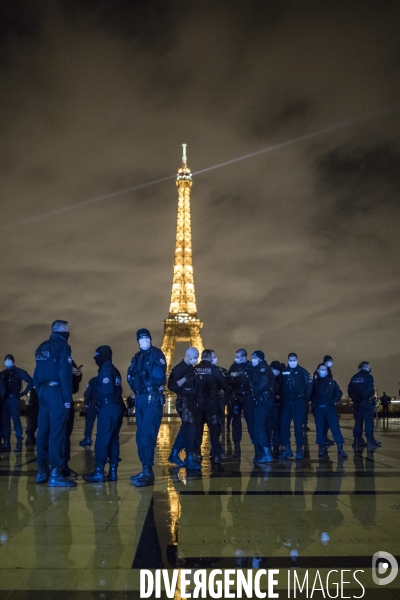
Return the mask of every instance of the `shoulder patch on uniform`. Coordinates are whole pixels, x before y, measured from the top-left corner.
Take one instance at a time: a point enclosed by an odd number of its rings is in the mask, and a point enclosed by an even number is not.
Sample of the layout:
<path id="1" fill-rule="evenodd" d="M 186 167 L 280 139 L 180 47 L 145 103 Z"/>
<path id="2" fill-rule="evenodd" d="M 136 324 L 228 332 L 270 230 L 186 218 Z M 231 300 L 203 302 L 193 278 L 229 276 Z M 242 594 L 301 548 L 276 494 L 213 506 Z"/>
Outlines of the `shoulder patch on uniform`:
<path id="1" fill-rule="evenodd" d="M 41 350 L 41 351 L 36 353 L 35 358 L 36 361 L 41 360 L 46 360 L 50 358 L 50 352 L 45 350 Z"/>
<path id="2" fill-rule="evenodd" d="M 109 383 L 109 377 L 108 379 L 107 377 L 103 379 L 103 383 Z"/>
<path id="3" fill-rule="evenodd" d="M 121 379 L 118 377 L 117 376 L 115 380 L 116 384 L 116 385 L 120 385 L 121 383 Z"/>
<path id="4" fill-rule="evenodd" d="M 263 373 L 267 370 L 265 368 L 261 368 L 260 371 L 261 372 Z"/>
<path id="5" fill-rule="evenodd" d="M 70 364 L 74 363 L 73 362 L 73 360 L 71 356 L 69 356 L 68 359 L 67 359 Z"/>
<path id="6" fill-rule="evenodd" d="M 160 358 L 160 363 L 162 364 L 166 364 L 164 359 L 162 358 Z"/>

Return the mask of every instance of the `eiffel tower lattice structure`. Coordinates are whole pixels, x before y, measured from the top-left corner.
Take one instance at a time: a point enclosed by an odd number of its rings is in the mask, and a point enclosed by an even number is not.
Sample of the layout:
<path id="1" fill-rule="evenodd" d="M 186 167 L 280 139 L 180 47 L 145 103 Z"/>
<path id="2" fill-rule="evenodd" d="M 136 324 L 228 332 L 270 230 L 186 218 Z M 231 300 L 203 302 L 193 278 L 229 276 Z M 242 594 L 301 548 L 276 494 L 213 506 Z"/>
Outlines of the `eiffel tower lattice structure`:
<path id="1" fill-rule="evenodd" d="M 168 317 L 164 322 L 164 334 L 162 346 L 162 350 L 166 357 L 167 363 L 167 371 L 170 372 L 172 368 L 176 342 L 188 342 L 188 346 L 196 347 L 200 354 L 204 348 L 200 331 L 204 324 L 198 319 L 195 294 L 192 257 L 191 215 L 190 208 L 190 193 L 192 185 L 192 177 L 190 169 L 187 167 L 186 144 L 183 144 L 182 166 L 178 171 L 176 184 L 178 188 L 178 209 L 174 265 L 172 290 L 170 308 Z"/>

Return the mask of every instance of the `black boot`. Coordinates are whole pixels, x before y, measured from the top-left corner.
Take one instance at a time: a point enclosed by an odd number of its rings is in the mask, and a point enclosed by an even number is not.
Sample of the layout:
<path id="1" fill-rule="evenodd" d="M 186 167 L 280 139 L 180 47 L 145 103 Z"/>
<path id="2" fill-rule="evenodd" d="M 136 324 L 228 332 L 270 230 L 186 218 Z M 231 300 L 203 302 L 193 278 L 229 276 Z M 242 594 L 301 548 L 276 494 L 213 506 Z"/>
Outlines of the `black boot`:
<path id="1" fill-rule="evenodd" d="M 366 448 L 368 449 L 366 450 L 375 450 L 381 447 L 372 440 L 368 440 Z"/>
<path id="2" fill-rule="evenodd" d="M 133 483 L 138 479 L 142 477 L 143 475 L 143 468 L 142 471 L 141 471 L 135 475 L 133 475 L 130 477 L 130 481 Z"/>
<path id="3" fill-rule="evenodd" d="M 36 439 L 34 434 L 27 434 L 25 445 L 28 446 L 36 446 Z"/>
<path id="4" fill-rule="evenodd" d="M 326 436 L 325 442 L 325 446 L 329 447 L 333 445 L 334 445 L 335 442 L 329 438 L 327 437 Z"/>
<path id="5" fill-rule="evenodd" d="M 22 453 L 22 439 L 17 439 L 16 446 L 14 450 L 15 453 Z"/>
<path id="6" fill-rule="evenodd" d="M 110 481 L 117 481 L 118 477 L 117 474 L 118 464 L 110 464 L 109 469 L 107 476 L 107 480 Z"/>
<path id="7" fill-rule="evenodd" d="M 293 451 L 292 451 L 290 443 L 288 444 L 286 444 L 284 449 L 282 453 L 278 456 L 279 459 L 283 459 L 292 458 L 293 456 Z"/>
<path id="8" fill-rule="evenodd" d="M 296 459 L 303 459 L 303 452 L 302 445 L 298 444 L 296 447 Z"/>
<path id="9" fill-rule="evenodd" d="M 48 481 L 50 469 L 49 471 L 49 465 L 45 465 L 43 466 L 39 466 L 38 468 L 38 472 L 35 481 L 35 483 L 40 484 L 45 483 Z"/>
<path id="10" fill-rule="evenodd" d="M 133 482 L 136 487 L 145 487 L 150 486 L 154 484 L 154 475 L 152 467 L 148 465 L 143 466 L 143 471 L 141 475 L 136 479 Z"/>
<path id="11" fill-rule="evenodd" d="M 11 447 L 10 438 L 4 438 L 4 442 L 1 448 L 1 451 L 5 453 L 7 453 L 11 452 Z"/>
<path id="12" fill-rule="evenodd" d="M 278 457 L 280 453 L 279 445 L 273 445 L 272 449 L 272 453 L 274 457 Z"/>
<path id="13" fill-rule="evenodd" d="M 365 441 L 362 437 L 360 438 L 354 438 L 354 441 L 352 445 L 353 448 L 359 448 L 366 447 L 366 445 L 367 445 Z"/>
<path id="14" fill-rule="evenodd" d="M 326 445 L 319 445 L 318 448 L 319 446 L 318 458 L 322 458 L 328 456 L 327 448 Z"/>
<path id="15" fill-rule="evenodd" d="M 345 452 L 343 448 L 343 444 L 338 444 L 338 458 L 343 458 L 341 459 L 348 458 L 348 456 L 346 452 Z"/>
<path id="16" fill-rule="evenodd" d="M 191 470 L 200 470 L 202 469 L 202 465 L 196 461 L 193 454 L 189 454 L 186 458 L 184 464 L 186 469 Z"/>
<path id="17" fill-rule="evenodd" d="M 378 446 L 381 447 L 381 442 L 377 440 L 374 438 L 373 437 L 371 441 Z"/>
<path id="18" fill-rule="evenodd" d="M 84 480 L 91 483 L 101 483 L 106 481 L 106 478 L 104 472 L 104 465 L 96 465 L 94 471 L 90 474 L 82 476 Z"/>
<path id="19" fill-rule="evenodd" d="M 68 479 L 63 476 L 60 471 L 60 468 L 56 467 L 51 470 L 48 481 L 47 483 L 49 487 L 76 487 L 76 482 Z"/>
<path id="20" fill-rule="evenodd" d="M 235 443 L 234 446 L 233 458 L 240 458 L 241 456 L 241 450 L 240 443 Z"/>
<path id="21" fill-rule="evenodd" d="M 262 447 L 262 452 L 261 456 L 257 459 L 257 464 L 260 464 L 273 461 L 273 458 L 270 451 L 269 447 Z"/>
<path id="22" fill-rule="evenodd" d="M 184 462 L 180 459 L 179 455 L 178 450 L 174 449 L 172 449 L 170 454 L 168 458 L 168 462 L 175 464 L 180 467 L 182 467 L 184 466 Z"/>
<path id="23" fill-rule="evenodd" d="M 85 436 L 80 442 L 79 440 L 79 445 L 83 447 L 86 446 L 90 446 L 91 444 L 91 438 L 89 436 Z"/>
<path id="24" fill-rule="evenodd" d="M 77 478 L 78 477 L 78 473 L 71 469 L 68 464 L 67 464 L 63 466 L 61 470 L 61 474 L 65 477 Z"/>

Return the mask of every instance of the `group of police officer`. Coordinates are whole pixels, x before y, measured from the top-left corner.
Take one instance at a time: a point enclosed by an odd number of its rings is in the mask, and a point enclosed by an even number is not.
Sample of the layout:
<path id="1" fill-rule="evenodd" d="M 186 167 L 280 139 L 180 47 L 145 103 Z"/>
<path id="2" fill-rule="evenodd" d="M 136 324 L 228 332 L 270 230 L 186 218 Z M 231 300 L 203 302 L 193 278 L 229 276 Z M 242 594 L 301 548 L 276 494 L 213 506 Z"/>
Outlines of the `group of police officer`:
<path id="1" fill-rule="evenodd" d="M 288 354 L 288 365 L 273 360 L 269 366 L 261 349 L 254 351 L 249 361 L 245 348 L 236 351 L 234 364 L 227 370 L 218 366 L 215 352 L 207 348 L 200 356 L 196 348 L 188 348 L 183 360 L 172 369 L 168 379 L 168 388 L 177 395 L 176 410 L 181 419 L 181 425 L 168 459 L 171 463 L 189 470 L 200 470 L 202 466 L 201 450 L 205 423 L 209 431 L 212 463 L 218 464 L 226 458 L 220 442 L 227 406 L 229 427 L 231 422 L 234 447 L 233 458 L 240 458 L 243 414 L 254 449 L 254 464 L 262 466 L 275 458 L 286 459 L 293 457 L 291 445 L 291 425 L 293 421 L 296 446 L 296 459 L 302 459 L 310 401 L 315 419 L 319 457 L 326 457 L 328 447 L 336 443 L 339 459 L 347 458 L 335 406 L 343 394 L 332 375 L 332 358 L 328 355 L 318 366 L 313 376 L 299 364 L 296 353 Z M 52 323 L 50 338 L 41 344 L 35 352 L 36 365 L 33 379 L 24 371 L 15 366 L 12 354 L 5 357 L 6 370 L 1 373 L 0 386 L 2 425 L 0 429 L 0 452 L 10 452 L 11 424 L 13 420 L 17 442 L 15 452 L 22 451 L 22 429 L 19 413 L 19 398 L 35 391 L 39 411 L 29 411 L 27 431 L 29 443 L 36 444 L 38 469 L 36 484 L 46 483 L 52 487 L 75 487 L 78 474 L 69 467 L 70 444 L 74 415 L 72 395 L 78 391 L 82 373 L 72 359 L 68 321 L 58 320 Z M 98 347 L 93 355 L 99 373 L 89 381 L 85 394 L 86 420 L 85 435 L 80 445 L 89 445 L 96 415 L 95 470 L 82 478 L 91 483 L 117 480 L 117 471 L 120 460 L 119 435 L 125 408 L 123 401 L 121 374 L 113 364 L 111 347 L 104 345 Z M 135 396 L 136 438 L 138 454 L 143 469 L 129 479 L 137 488 L 154 484 L 154 454 L 163 411 L 167 364 L 163 352 L 152 344 L 151 333 L 146 329 L 139 329 L 136 334 L 139 350 L 132 359 L 127 375 L 128 384 Z M 369 363 L 363 361 L 349 383 L 348 392 L 354 407 L 354 446 L 374 450 L 381 444 L 374 439 L 374 383 Z M 330 428 L 334 442 L 327 437 Z M 178 455 L 185 450 L 185 460 Z M 22 391 L 22 382 L 28 383 Z M 363 439 L 363 427 L 367 440 Z"/>

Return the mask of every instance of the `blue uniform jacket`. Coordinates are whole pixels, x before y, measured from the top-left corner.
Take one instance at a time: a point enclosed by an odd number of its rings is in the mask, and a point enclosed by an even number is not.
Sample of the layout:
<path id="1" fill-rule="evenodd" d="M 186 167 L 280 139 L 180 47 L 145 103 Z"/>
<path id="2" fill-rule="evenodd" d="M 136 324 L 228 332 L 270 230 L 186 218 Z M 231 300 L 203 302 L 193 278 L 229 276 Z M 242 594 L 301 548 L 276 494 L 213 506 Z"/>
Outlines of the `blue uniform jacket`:
<path id="1" fill-rule="evenodd" d="M 354 374 L 349 383 L 348 388 L 348 394 L 351 399 L 355 402 L 370 401 L 374 397 L 375 389 L 373 376 L 366 370 L 362 369 L 356 374 Z"/>
<path id="2" fill-rule="evenodd" d="M 340 388 L 336 381 L 327 377 L 323 378 L 318 377 L 314 379 L 313 385 L 313 389 L 311 399 L 312 403 L 316 406 L 335 406 L 339 401 L 342 397 L 343 393 Z"/>
<path id="3" fill-rule="evenodd" d="M 128 385 L 135 394 L 143 394 L 151 391 L 155 391 L 166 384 L 166 360 L 164 354 L 159 348 L 152 346 L 146 351 L 141 350 L 135 354 L 128 369 L 127 377 Z"/>
<path id="4" fill-rule="evenodd" d="M 89 381 L 83 395 L 84 395 L 84 403 L 85 407 L 87 407 L 91 405 L 96 403 L 96 399 L 94 395 L 94 388 L 97 377 L 92 377 Z"/>
<path id="5" fill-rule="evenodd" d="M 117 368 L 113 365 L 111 360 L 107 360 L 100 369 L 94 383 L 93 394 L 100 406 L 104 400 L 112 400 L 117 401 L 122 399 L 121 375 Z"/>
<path id="6" fill-rule="evenodd" d="M 312 378 L 309 372 L 304 368 L 298 365 L 293 369 L 288 366 L 282 371 L 281 376 L 283 401 L 291 401 L 300 399 L 309 400 L 312 392 Z"/>
<path id="7" fill-rule="evenodd" d="M 41 344 L 35 352 L 35 357 L 36 365 L 34 373 L 34 385 L 40 398 L 40 391 L 44 382 L 57 382 L 60 387 L 62 398 L 64 403 L 70 403 L 72 400 L 72 369 L 73 361 L 71 355 L 71 348 L 63 336 L 56 333 L 52 333 L 49 339 Z"/>
<path id="8" fill-rule="evenodd" d="M 14 396 L 21 397 L 27 395 L 33 387 L 33 378 L 24 370 L 14 365 L 10 369 L 6 369 L 1 373 L 1 377 L 3 381 L 5 386 L 5 390 L 4 394 L 7 396 Z M 23 382 L 27 383 L 27 385 L 21 393 L 22 383 Z"/>
<path id="9" fill-rule="evenodd" d="M 261 360 L 258 365 L 252 368 L 251 377 L 252 375 L 252 387 L 253 395 L 256 401 L 260 401 L 273 400 L 274 388 L 274 376 L 272 370 L 265 360 Z"/>

